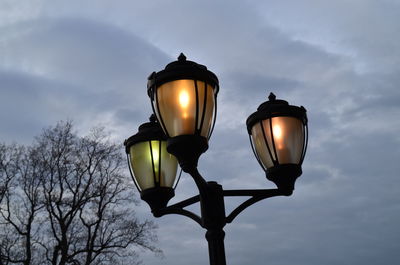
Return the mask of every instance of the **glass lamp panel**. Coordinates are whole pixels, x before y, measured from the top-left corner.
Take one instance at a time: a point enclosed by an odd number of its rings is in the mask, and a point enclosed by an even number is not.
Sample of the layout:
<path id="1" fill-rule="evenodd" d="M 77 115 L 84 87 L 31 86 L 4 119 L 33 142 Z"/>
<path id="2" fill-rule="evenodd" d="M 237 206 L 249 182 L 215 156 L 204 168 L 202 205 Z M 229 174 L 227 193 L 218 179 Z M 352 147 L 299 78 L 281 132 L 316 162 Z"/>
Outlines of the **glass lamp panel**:
<path id="1" fill-rule="evenodd" d="M 176 158 L 172 154 L 168 153 L 166 148 L 167 146 L 167 142 L 165 141 L 161 141 L 161 163 L 162 161 L 161 169 L 162 167 L 160 178 L 160 186 L 165 187 L 173 187 L 175 180 L 178 166 L 178 162 Z"/>
<path id="2" fill-rule="evenodd" d="M 263 133 L 261 124 L 260 123 L 256 123 L 252 128 L 252 135 L 251 135 L 255 150 L 264 167 L 269 168 L 274 166 L 273 160 L 272 160 L 270 155 L 266 144 L 269 143 L 268 144 L 270 148 L 272 157 L 276 161 L 275 156 L 272 149 L 271 137 L 267 137 L 265 138 Z M 267 136 L 267 130 L 265 130 L 265 135 Z M 267 139 L 267 143 L 266 142 Z"/>
<path id="3" fill-rule="evenodd" d="M 207 86 L 203 81 L 197 81 L 198 94 L 197 92 L 198 100 L 196 100 L 196 80 L 187 80 L 185 79 L 173 81 L 163 84 L 157 88 L 157 94 L 158 106 L 156 106 L 156 113 L 159 119 L 161 117 L 169 136 L 172 137 L 180 135 L 190 135 L 195 133 L 195 129 L 200 127 L 203 112 L 205 113 L 202 130 L 200 133 L 202 136 L 207 137 L 212 123 L 214 107 L 214 98 L 212 86 Z M 205 90 L 207 93 L 206 112 L 204 112 Z M 196 109 L 198 103 L 198 120 L 196 125 Z"/>
<path id="4" fill-rule="evenodd" d="M 270 124 L 270 119 L 263 120 L 263 125 L 266 137 L 270 145 L 272 139 L 271 134 L 271 124 L 272 126 L 272 130 L 274 142 L 279 164 L 296 164 L 300 163 L 301 157 L 303 151 L 304 131 L 304 127 L 302 123 L 299 119 L 292 117 L 273 117 Z M 269 145 L 271 149 L 271 152 L 273 152 L 273 146 Z"/>
<path id="5" fill-rule="evenodd" d="M 142 142 L 135 144 L 130 147 L 130 160 L 135 179 L 137 183 L 141 190 L 145 190 L 146 189 L 155 187 L 153 168 L 152 167 L 152 161 L 149 142 L 145 141 L 147 142 Z"/>
<path id="6" fill-rule="evenodd" d="M 212 125 L 213 125 L 215 114 L 214 116 L 215 108 L 215 103 L 214 90 L 212 86 L 206 84 L 206 83 L 199 81 L 197 81 L 200 87 L 204 85 L 204 89 L 199 89 L 199 114 L 200 112 L 197 129 L 201 129 L 201 130 L 200 134 L 205 137 L 209 138 Z M 201 122 L 203 115 L 203 111 L 204 113 L 204 117 L 203 124 L 201 124 Z M 205 112 L 204 111 L 204 107 L 205 109 L 206 107 Z"/>
<path id="7" fill-rule="evenodd" d="M 177 169 L 177 161 L 174 156 L 169 154 L 166 149 L 166 141 L 158 141 L 148 141 L 135 144 L 130 147 L 130 156 L 132 168 L 136 181 L 141 190 L 152 188 L 157 186 L 172 187 L 173 183 L 174 183 Z"/>

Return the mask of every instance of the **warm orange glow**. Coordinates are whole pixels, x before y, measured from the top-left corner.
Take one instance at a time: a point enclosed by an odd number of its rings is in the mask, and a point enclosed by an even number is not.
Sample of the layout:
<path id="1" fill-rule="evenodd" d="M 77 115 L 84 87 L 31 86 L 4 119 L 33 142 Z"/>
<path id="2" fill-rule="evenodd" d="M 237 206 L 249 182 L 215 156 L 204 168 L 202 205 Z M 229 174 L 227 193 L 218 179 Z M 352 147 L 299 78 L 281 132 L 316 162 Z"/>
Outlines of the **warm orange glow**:
<path id="1" fill-rule="evenodd" d="M 215 103 L 214 98 L 214 88 L 201 81 L 196 81 L 198 89 L 196 93 L 195 82 L 192 80 L 177 80 L 165 83 L 158 87 L 157 94 L 158 106 L 156 103 L 156 114 L 164 120 L 165 128 L 170 137 L 181 135 L 189 135 L 195 133 L 196 128 L 200 128 L 201 120 L 203 125 L 200 132 L 201 136 L 208 137 L 208 134 L 213 123 Z M 196 115 L 198 116 L 196 120 Z"/>
<path id="2" fill-rule="evenodd" d="M 274 161 L 278 161 L 281 164 L 298 164 L 301 160 L 301 156 L 303 151 L 304 137 L 304 128 L 301 120 L 293 117 L 274 117 L 271 119 L 266 119 L 262 121 L 262 124 L 257 123 L 253 126 L 251 135 L 257 154 L 265 168 L 270 168 L 274 166 Z M 272 130 L 270 128 L 272 122 Z"/>
<path id="3" fill-rule="evenodd" d="M 281 125 L 277 124 L 274 124 L 272 130 L 273 128 L 273 135 L 275 144 L 277 149 L 282 149 L 284 148 L 283 137 L 283 133 Z"/>
<path id="4" fill-rule="evenodd" d="M 186 108 L 188 107 L 189 103 L 189 95 L 187 91 L 186 90 L 182 90 L 181 92 L 180 90 L 179 97 L 179 103 L 181 107 L 185 109 Z"/>
<path id="5" fill-rule="evenodd" d="M 274 125 L 273 128 L 273 133 L 274 139 L 279 140 L 282 138 L 282 130 L 280 125 Z"/>

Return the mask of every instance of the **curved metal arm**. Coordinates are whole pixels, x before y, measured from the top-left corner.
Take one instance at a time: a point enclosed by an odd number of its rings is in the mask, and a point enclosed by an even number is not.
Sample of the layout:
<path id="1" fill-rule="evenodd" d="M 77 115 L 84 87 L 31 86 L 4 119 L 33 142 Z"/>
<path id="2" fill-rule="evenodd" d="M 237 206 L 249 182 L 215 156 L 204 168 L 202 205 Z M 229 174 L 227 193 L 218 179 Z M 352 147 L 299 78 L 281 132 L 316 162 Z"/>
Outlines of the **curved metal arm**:
<path id="1" fill-rule="evenodd" d="M 239 214 L 245 209 L 255 203 L 261 200 L 272 197 L 279 196 L 288 195 L 285 192 L 278 189 L 264 189 L 262 190 L 228 190 L 224 191 L 224 196 L 252 196 L 252 197 L 241 204 L 230 213 L 226 218 L 226 223 L 231 223 L 238 214 Z"/>
<path id="2" fill-rule="evenodd" d="M 198 195 L 192 197 L 177 203 L 169 206 L 166 208 L 183 208 L 198 202 L 200 201 L 200 196 Z"/>
<path id="3" fill-rule="evenodd" d="M 183 208 L 198 202 L 200 201 L 200 197 L 201 196 L 197 195 L 177 203 L 158 210 L 152 212 L 155 217 L 160 217 L 169 214 L 177 214 L 182 215 L 188 217 L 197 222 L 200 226 L 204 227 L 202 222 L 201 217 L 190 211 L 183 209 Z"/>
<path id="4" fill-rule="evenodd" d="M 240 213 L 248 207 L 264 199 L 277 196 L 287 196 L 291 195 L 291 191 L 276 189 L 238 190 L 222 190 L 222 186 L 214 182 L 206 182 L 196 168 L 188 173 L 193 177 L 200 194 L 177 203 L 155 211 L 153 213 L 155 217 L 159 217 L 169 214 L 179 214 L 190 218 L 199 224 L 202 228 L 207 228 L 211 223 L 215 223 L 216 219 L 220 221 L 221 228 L 227 223 L 231 223 Z M 251 197 L 237 207 L 226 217 L 225 214 L 223 198 L 227 196 L 249 196 Z M 201 217 L 191 211 L 183 209 L 183 208 L 198 202 L 201 202 L 201 207 L 202 215 Z M 208 216 L 204 216 L 205 213 Z"/>
<path id="5" fill-rule="evenodd" d="M 160 217 L 169 214 L 177 214 L 185 216 L 190 218 L 195 221 L 202 227 L 204 227 L 202 223 L 202 221 L 200 217 L 192 212 L 189 211 L 181 208 L 178 208 L 170 206 L 165 208 L 155 211 L 157 212 L 153 212 L 153 213 L 155 217 Z"/>

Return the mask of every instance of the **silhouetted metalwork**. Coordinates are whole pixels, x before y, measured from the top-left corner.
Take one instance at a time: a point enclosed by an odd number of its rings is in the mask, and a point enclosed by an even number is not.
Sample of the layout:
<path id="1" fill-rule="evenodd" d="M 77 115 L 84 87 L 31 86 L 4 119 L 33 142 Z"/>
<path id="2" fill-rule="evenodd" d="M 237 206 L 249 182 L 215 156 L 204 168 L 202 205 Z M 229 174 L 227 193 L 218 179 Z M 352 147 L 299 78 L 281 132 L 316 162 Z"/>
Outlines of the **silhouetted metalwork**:
<path id="1" fill-rule="evenodd" d="M 306 152 L 308 137 L 306 108 L 289 105 L 285 100 L 277 100 L 274 94 L 270 93 L 269 100 L 261 104 L 255 113 L 251 114 L 246 122 L 252 148 L 257 160 L 266 173 L 268 179 L 277 184 L 277 189 L 225 190 L 217 182 L 205 180 L 198 171 L 197 166 L 199 157 L 208 149 L 208 141 L 214 128 L 216 113 L 216 97 L 219 90 L 218 78 L 204 66 L 188 60 L 182 53 L 176 61 L 169 64 L 160 73 L 153 72 L 148 79 L 148 94 L 151 100 L 154 113 L 159 123 L 152 118 L 152 122 L 143 124 L 139 128 L 139 132 L 125 141 L 126 151 L 134 183 L 147 183 L 143 178 L 153 179 L 148 187 L 144 189 L 137 185 L 142 197 L 149 205 L 155 218 L 170 214 L 177 214 L 185 216 L 193 220 L 206 230 L 211 265 L 226 265 L 224 242 L 225 233 L 223 229 L 227 223 L 231 223 L 235 217 L 248 207 L 264 199 L 277 196 L 290 196 L 293 192 L 296 179 L 302 174 L 301 166 Z M 160 141 L 167 141 L 167 151 L 176 157 L 183 171 L 191 175 L 199 191 L 198 195 L 168 206 L 168 201 L 174 196 L 173 187 L 163 187 L 159 184 L 161 179 L 168 173 L 163 167 L 169 168 L 173 167 L 174 160 L 161 161 L 162 144 L 159 144 L 160 155 L 153 155 L 152 145 L 149 144 L 147 149 L 141 149 L 142 154 L 135 154 L 136 146 L 144 142 Z M 143 167 L 139 164 L 134 164 L 134 155 L 141 157 L 147 156 L 153 169 L 147 176 L 133 172 L 136 167 Z M 250 197 L 228 214 L 225 213 L 224 197 L 242 196 Z M 184 208 L 200 202 L 200 216 Z M 158 162 L 158 170 L 153 166 Z M 152 128 L 148 129 L 151 123 Z"/>

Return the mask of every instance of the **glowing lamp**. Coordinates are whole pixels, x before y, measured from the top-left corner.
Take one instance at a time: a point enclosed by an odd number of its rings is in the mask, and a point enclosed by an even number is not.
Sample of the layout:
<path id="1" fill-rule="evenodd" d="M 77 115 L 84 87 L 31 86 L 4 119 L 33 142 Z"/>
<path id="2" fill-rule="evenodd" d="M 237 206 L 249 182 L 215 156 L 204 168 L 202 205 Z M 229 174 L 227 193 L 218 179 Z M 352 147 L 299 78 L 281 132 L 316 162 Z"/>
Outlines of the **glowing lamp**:
<path id="1" fill-rule="evenodd" d="M 160 209 L 166 206 L 168 202 L 174 195 L 174 190 L 177 183 L 175 183 L 178 162 L 175 157 L 167 152 L 166 148 L 167 144 L 166 137 L 154 115 L 150 116 L 150 122 L 140 125 L 138 133 L 130 137 L 124 142 L 125 148 L 127 154 L 129 167 L 133 181 L 140 192 L 141 198 L 149 204 L 152 210 Z"/>
<path id="2" fill-rule="evenodd" d="M 168 151 L 177 157 L 183 170 L 187 171 L 197 166 L 197 162 L 200 155 L 208 149 L 208 140 L 211 136 L 215 121 L 216 111 L 216 99 L 219 88 L 218 78 L 203 65 L 198 64 L 192 61 L 187 61 L 185 56 L 182 53 L 177 60 L 167 65 L 164 70 L 157 72 L 153 72 L 148 79 L 148 94 L 151 100 L 153 110 L 160 124 L 168 139 Z"/>
<path id="3" fill-rule="evenodd" d="M 249 116 L 246 122 L 252 148 L 257 160 L 265 171 L 268 179 L 272 181 L 281 189 L 286 191 L 291 194 L 294 188 L 295 179 L 303 173 L 301 167 L 307 147 L 308 135 L 307 118 L 305 108 L 289 105 L 285 100 L 277 100 L 272 92 L 269 97 L 269 101 L 264 102 L 258 107 L 257 111 Z"/>

